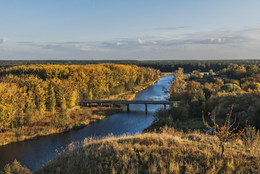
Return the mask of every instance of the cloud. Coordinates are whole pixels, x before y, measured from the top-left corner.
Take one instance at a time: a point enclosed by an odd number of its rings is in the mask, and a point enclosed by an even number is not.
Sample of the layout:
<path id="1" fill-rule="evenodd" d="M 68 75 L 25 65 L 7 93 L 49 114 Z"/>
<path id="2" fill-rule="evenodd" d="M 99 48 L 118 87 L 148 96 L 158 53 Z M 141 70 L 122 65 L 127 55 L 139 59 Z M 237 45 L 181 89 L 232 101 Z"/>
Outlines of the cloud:
<path id="1" fill-rule="evenodd" d="M 97 42 L 96 46 L 109 49 L 118 50 L 118 51 L 123 50 L 140 50 L 144 49 L 157 50 L 165 50 L 174 49 L 177 47 L 181 47 L 189 45 L 197 46 L 204 45 L 204 47 L 210 47 L 210 45 L 222 47 L 245 47 L 252 44 L 260 46 L 260 26 L 253 26 L 251 27 L 247 27 L 239 29 L 224 29 L 212 31 L 204 32 L 197 32 L 185 34 L 178 35 L 178 38 L 171 37 L 165 38 L 153 36 L 154 37 L 148 37 L 136 38 L 120 39 L 113 41 L 109 41 L 103 42 L 99 44 Z"/>
<path id="2" fill-rule="evenodd" d="M 163 50 L 164 49 L 174 49 L 179 46 L 192 45 L 212 45 L 231 46 L 242 47 L 249 44 L 259 44 L 260 34 L 260 26 L 258 27 L 248 28 L 237 30 L 225 29 L 227 30 L 219 30 L 207 32 L 200 32 L 187 34 L 183 34 L 175 38 L 170 37 L 166 38 L 155 37 L 130 38 L 111 40 L 112 41 L 81 42 L 77 41 L 59 42 L 42 43 L 26 42 L 17 42 L 17 43 L 26 45 L 30 46 L 39 47 L 43 49 L 67 51 L 72 50 L 77 51 L 100 52 L 123 51 L 127 50 L 131 51 L 135 50 L 150 49 L 152 50 L 157 49 Z"/>
<path id="3" fill-rule="evenodd" d="M 87 55 L 88 56 L 104 58 L 114 58 L 125 57 L 129 58 L 140 57 L 148 58 L 165 57 L 165 59 L 170 58 L 177 58 L 190 57 L 191 58 L 204 56 L 210 58 L 211 55 L 218 57 L 230 57 L 239 58 L 243 56 L 250 57 L 260 57 L 259 49 L 260 45 L 260 25 L 252 26 L 237 29 L 222 29 L 205 32 L 197 32 L 175 35 L 168 35 L 168 37 L 155 36 L 143 36 L 128 38 L 121 38 L 112 40 L 91 42 L 85 41 L 50 42 L 43 43 L 33 42 L 17 42 L 17 43 L 27 47 L 27 50 L 31 50 L 32 46 L 45 53 L 53 53 L 64 55 L 78 55 L 83 57 Z"/>
<path id="4" fill-rule="evenodd" d="M 124 42 L 119 42 L 121 41 L 117 42 L 116 43 L 117 46 L 126 45 L 128 43 Z"/>
<path id="5" fill-rule="evenodd" d="M 142 39 L 139 38 L 137 41 L 139 44 L 144 44 L 146 41 Z"/>
<path id="6" fill-rule="evenodd" d="M 191 28 L 191 26 L 179 26 L 175 27 L 163 27 L 155 28 L 155 30 L 175 30 L 184 29 Z"/>
<path id="7" fill-rule="evenodd" d="M 0 44 L 5 43 L 8 41 L 8 38 L 0 38 Z"/>
<path id="8" fill-rule="evenodd" d="M 225 29 L 206 32 L 199 32 L 187 34 L 179 35 L 181 36 L 177 39 L 170 39 L 172 38 L 164 39 L 160 39 L 157 41 L 161 46 L 168 47 L 174 46 L 189 45 L 213 45 L 230 46 L 243 47 L 248 45 L 249 44 L 255 44 L 260 45 L 259 39 L 260 37 L 260 26 L 253 26 L 251 27 L 247 27 L 240 29 Z"/>
<path id="9" fill-rule="evenodd" d="M 42 43 L 38 43 L 25 41 L 23 42 L 16 42 L 19 44 L 35 47 L 41 48 L 46 50 L 63 51 L 67 52 L 70 51 L 80 51 L 87 52 L 85 51 L 92 52 L 99 52 L 112 51 L 101 46 L 97 46 L 95 43 L 91 42 L 80 42 L 76 41 L 62 42 L 56 42 Z M 119 45 L 121 45 L 120 43 Z"/>

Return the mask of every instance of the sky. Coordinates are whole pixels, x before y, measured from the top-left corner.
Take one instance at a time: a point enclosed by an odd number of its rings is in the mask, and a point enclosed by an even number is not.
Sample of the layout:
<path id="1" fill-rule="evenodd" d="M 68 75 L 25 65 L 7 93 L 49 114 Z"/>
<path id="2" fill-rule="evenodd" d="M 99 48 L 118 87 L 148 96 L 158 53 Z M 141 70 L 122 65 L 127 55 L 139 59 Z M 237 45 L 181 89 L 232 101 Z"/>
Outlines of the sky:
<path id="1" fill-rule="evenodd" d="M 0 60 L 74 60 L 171 60 L 187 60 L 198 59 L 202 60 L 215 59 L 260 59 L 260 0 L 159 0 L 40 0 L 0 0 Z"/>

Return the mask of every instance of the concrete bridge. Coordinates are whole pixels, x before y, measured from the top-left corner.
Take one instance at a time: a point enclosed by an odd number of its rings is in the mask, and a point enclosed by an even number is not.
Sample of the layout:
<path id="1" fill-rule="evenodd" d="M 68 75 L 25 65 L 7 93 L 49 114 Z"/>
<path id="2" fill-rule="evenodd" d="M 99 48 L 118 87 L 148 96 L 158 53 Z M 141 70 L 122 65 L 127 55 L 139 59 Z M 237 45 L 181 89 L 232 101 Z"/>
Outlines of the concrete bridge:
<path id="1" fill-rule="evenodd" d="M 164 105 L 164 110 L 166 113 L 166 105 L 171 105 L 175 103 L 179 103 L 179 101 L 155 101 L 139 100 L 134 100 L 130 101 L 124 100 L 87 100 L 85 101 L 80 101 L 79 103 L 85 106 L 89 106 L 87 105 L 95 103 L 99 105 L 106 104 L 123 104 L 127 106 L 127 112 L 130 112 L 130 104 L 144 104 L 145 106 L 145 112 L 147 115 L 148 110 L 147 109 L 147 105 L 150 104 L 160 104 Z"/>

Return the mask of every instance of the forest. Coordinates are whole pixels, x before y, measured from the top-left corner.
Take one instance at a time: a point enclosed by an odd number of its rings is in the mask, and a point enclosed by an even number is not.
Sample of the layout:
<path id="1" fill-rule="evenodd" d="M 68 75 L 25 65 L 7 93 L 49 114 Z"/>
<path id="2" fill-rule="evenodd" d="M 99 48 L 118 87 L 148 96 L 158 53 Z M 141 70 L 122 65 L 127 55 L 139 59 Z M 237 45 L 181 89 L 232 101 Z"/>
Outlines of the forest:
<path id="1" fill-rule="evenodd" d="M 154 60 L 152 61 L 126 60 L 16 60 L 12 61 L 8 60 L 0 60 L 0 65 L 4 68 L 20 65 L 46 64 L 69 65 L 80 65 L 93 64 L 110 63 L 128 65 L 136 65 L 138 66 L 151 68 L 160 70 L 162 72 L 172 72 L 177 71 L 179 67 L 184 69 L 185 70 L 183 71 L 188 73 L 193 71 L 194 70 L 202 71 L 202 72 L 211 70 L 212 68 L 214 71 L 218 71 L 224 68 L 227 68 L 229 64 L 248 65 L 260 64 L 260 60 L 254 59 L 250 60 L 243 59 L 239 60 L 184 60 L 186 61 L 180 60 L 162 60 L 158 61 Z"/>
<path id="2" fill-rule="evenodd" d="M 68 128 L 72 122 L 77 123 L 85 120 L 96 119 L 91 109 L 78 106 L 78 101 L 83 100 L 101 99 L 133 90 L 138 85 L 144 85 L 156 81 L 161 75 L 161 71 L 173 71 L 174 76 L 171 82 L 170 89 L 164 92 L 169 93 L 169 100 L 176 100 L 181 102 L 173 104 L 168 110 L 166 114 L 160 110 L 156 112 L 154 123 L 142 133 L 133 136 L 119 137 L 110 136 L 104 139 L 85 139 L 80 147 L 78 142 L 70 144 L 67 153 L 63 153 L 37 171 L 39 173 L 52 173 L 62 170 L 62 172 L 71 171 L 79 172 L 88 171 L 92 173 L 110 171 L 114 164 L 110 162 L 117 161 L 116 165 L 123 166 L 112 168 L 118 172 L 147 173 L 160 170 L 166 173 L 177 173 L 183 170 L 190 172 L 197 171 L 197 173 L 213 173 L 229 171 L 235 172 L 237 168 L 243 173 L 255 173 L 259 168 L 259 148 L 260 108 L 260 76 L 259 63 L 247 62 L 221 62 L 217 64 L 210 62 L 188 62 L 184 63 L 178 62 L 143 62 L 133 61 L 127 65 L 107 63 L 82 65 L 36 64 L 24 65 L 24 61 L 19 66 L 3 66 L 0 73 L 0 135 L 19 137 L 34 135 L 42 135 L 38 132 Z M 31 172 L 16 161 L 5 166 L 5 171 L 23 171 L 24 174 Z M 209 116 L 214 115 L 214 120 L 220 124 L 204 122 L 204 115 L 206 121 L 210 121 Z M 210 136 L 207 132 L 209 128 L 213 128 L 215 127 L 214 136 Z M 100 159 L 110 165 L 100 165 Z M 82 159 L 93 163 L 81 163 Z M 129 168 L 128 163 L 135 167 Z M 13 142 L 18 140 L 11 140 L 5 142 Z M 169 165 L 176 164 L 175 168 Z M 237 127 L 232 127 L 234 122 Z M 157 70 L 150 67 L 157 67 Z M 78 167 L 79 162 L 82 166 Z"/>
<path id="3" fill-rule="evenodd" d="M 230 112 L 232 106 L 232 120 L 236 119 L 236 122 L 240 125 L 241 129 L 247 125 L 255 126 L 258 130 L 260 127 L 260 73 L 259 64 L 230 64 L 226 67 L 214 72 L 212 69 L 207 72 L 201 72 L 197 70 L 194 70 L 188 74 L 185 74 L 183 68 L 179 68 L 175 73 L 175 75 L 171 83 L 171 86 L 169 91 L 170 95 L 170 100 L 177 100 L 182 102 L 179 104 L 174 104 L 168 112 L 169 117 L 159 119 L 160 121 L 156 124 L 165 125 L 187 129 L 190 128 L 196 129 L 197 128 L 205 128 L 202 122 L 202 114 L 208 115 L 208 113 L 212 113 L 219 122 L 225 122 L 226 114 Z"/>
<path id="4" fill-rule="evenodd" d="M 87 100 L 100 99 L 132 90 L 135 86 L 148 83 L 157 80 L 160 74 L 160 71 L 149 68 L 144 68 L 133 65 L 107 64 L 89 65 L 64 65 L 42 64 L 35 64 L 30 65 L 22 65 L 5 68 L 0 71 L 0 133 L 15 130 L 20 133 L 24 127 L 31 129 L 36 126 L 52 126 L 50 124 L 55 127 L 66 127 L 73 115 L 68 114 L 68 109 L 74 108 L 78 103 L 78 101 Z"/>

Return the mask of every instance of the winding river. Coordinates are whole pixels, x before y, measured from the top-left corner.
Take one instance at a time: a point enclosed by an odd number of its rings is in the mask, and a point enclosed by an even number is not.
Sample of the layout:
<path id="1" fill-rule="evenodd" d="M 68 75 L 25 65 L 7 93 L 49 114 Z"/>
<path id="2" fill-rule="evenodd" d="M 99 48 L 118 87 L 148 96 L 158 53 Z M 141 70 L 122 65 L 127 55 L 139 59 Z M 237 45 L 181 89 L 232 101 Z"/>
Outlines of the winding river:
<path id="1" fill-rule="evenodd" d="M 134 105 L 130 105 L 130 113 L 124 112 L 114 114 L 105 119 L 80 129 L 74 130 L 69 131 L 64 133 L 51 135 L 30 140 L 22 142 L 13 143 L 5 146 L 0 146 L 0 170 L 2 170 L 5 164 L 11 162 L 16 159 L 24 166 L 28 168 L 32 171 L 34 171 L 41 167 L 46 162 L 56 157 L 60 151 L 70 143 L 74 141 L 81 141 L 88 137 L 102 137 L 106 136 L 111 133 L 116 136 L 119 136 L 123 134 L 134 134 L 142 132 L 146 128 L 152 123 L 154 119 L 153 115 L 155 111 L 162 107 L 161 105 L 148 105 L 148 115 L 145 114 L 145 105 L 136 105 L 132 104 Z M 163 91 L 165 88 L 168 89 L 170 85 L 169 83 L 172 79 L 174 75 L 168 75 L 163 77 L 156 83 L 152 86 L 142 91 L 138 92 L 134 100 L 165 100 L 168 96 Z"/>

